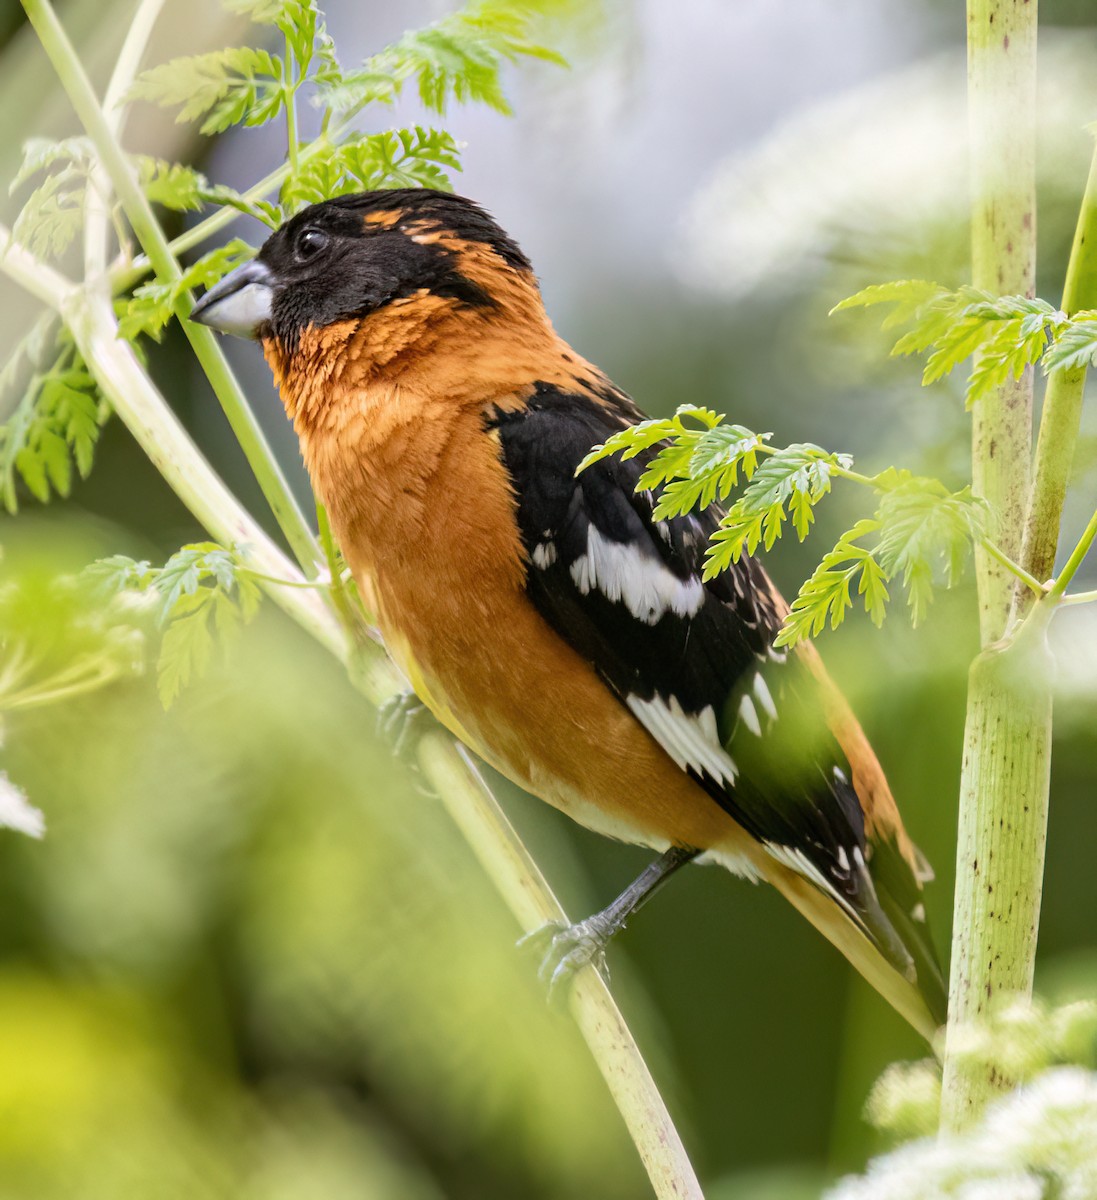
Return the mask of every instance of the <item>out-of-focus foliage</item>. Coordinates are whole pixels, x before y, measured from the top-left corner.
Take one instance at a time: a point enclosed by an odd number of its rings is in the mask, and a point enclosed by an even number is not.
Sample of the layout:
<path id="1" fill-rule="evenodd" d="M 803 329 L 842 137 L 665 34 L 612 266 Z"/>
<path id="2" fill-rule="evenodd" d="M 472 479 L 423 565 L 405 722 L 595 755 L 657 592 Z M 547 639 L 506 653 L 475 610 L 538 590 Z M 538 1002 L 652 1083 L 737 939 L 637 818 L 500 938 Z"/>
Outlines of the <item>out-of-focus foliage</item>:
<path id="1" fill-rule="evenodd" d="M 644 1186 L 627 1137 L 571 1021 L 547 1007 L 531 965 L 513 948 L 517 931 L 441 808 L 422 794 L 372 734 L 372 718 L 334 665 L 283 620 L 259 620 L 238 643 L 232 672 L 217 668 L 167 714 L 158 711 L 147 679 L 12 716 L 3 766 L 47 816 L 50 835 L 38 843 L 0 829 L 0 1189 L 6 1197 L 181 1195 L 282 1200 L 314 1193 L 350 1200 L 502 1195 L 632 1197 Z M 5 659 L 14 645 L 67 644 L 80 606 L 35 603 L 5 609 Z M 9 590 L 32 588 L 63 565 L 41 550 L 42 527 L 8 554 Z"/>
<path id="2" fill-rule="evenodd" d="M 10 397 L 23 390 L 0 429 L 0 496 L 9 514 L 18 511 L 17 476 L 36 499 L 45 504 L 54 493 L 67 498 L 76 474 L 85 479 L 90 472 L 101 427 L 110 415 L 67 332 L 59 331 L 52 313 L 41 317 L 12 352 L 0 373 L 0 406 L 10 404 Z"/>
<path id="3" fill-rule="evenodd" d="M 138 604 L 147 599 L 163 634 L 158 659 L 157 679 L 160 700 L 168 708 L 185 686 L 208 670 L 213 654 L 215 634 L 223 642 L 233 639 L 257 613 L 262 595 L 258 583 L 233 552 L 209 542 L 183 546 L 161 567 L 154 567 L 147 561 L 137 561 L 122 555 L 114 555 L 91 565 L 83 575 L 101 594 L 110 597 L 130 597 Z"/>

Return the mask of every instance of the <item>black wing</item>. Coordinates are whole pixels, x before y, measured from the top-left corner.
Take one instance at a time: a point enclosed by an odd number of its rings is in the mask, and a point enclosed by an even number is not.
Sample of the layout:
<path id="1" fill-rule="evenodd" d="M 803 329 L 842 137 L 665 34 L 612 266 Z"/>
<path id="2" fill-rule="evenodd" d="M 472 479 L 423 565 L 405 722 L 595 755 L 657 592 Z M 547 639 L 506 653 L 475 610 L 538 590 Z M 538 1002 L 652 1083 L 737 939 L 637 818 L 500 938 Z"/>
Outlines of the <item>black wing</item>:
<path id="1" fill-rule="evenodd" d="M 539 383 L 525 408 L 495 411 L 490 418 L 518 498 L 518 521 L 528 559 L 527 592 L 545 620 L 590 663 L 678 764 L 777 859 L 812 881 L 842 905 L 904 974 L 913 975 L 911 956 L 881 907 L 867 863 L 864 819 L 844 755 L 822 719 L 816 687 L 803 663 L 771 648 L 780 624 L 779 600 L 762 568 L 747 556 L 708 583 L 701 576 L 705 548 L 723 513 L 719 506 L 674 519 L 655 521 L 653 494 L 635 490 L 650 453 L 625 461 L 614 455 L 576 476 L 575 469 L 591 447 L 641 417 L 627 397 L 608 386 L 598 394 Z M 888 868 L 906 872 L 900 891 L 921 889 L 898 854 Z"/>

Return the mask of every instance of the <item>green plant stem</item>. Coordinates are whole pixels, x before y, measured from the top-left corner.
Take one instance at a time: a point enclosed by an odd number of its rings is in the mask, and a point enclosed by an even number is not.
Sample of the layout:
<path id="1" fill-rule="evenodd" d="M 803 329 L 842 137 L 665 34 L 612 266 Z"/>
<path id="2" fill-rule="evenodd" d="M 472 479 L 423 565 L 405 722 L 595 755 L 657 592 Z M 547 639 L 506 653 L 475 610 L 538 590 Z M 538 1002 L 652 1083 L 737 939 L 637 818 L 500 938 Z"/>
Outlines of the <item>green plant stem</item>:
<path id="1" fill-rule="evenodd" d="M 296 177 L 299 171 L 298 153 L 299 149 L 296 102 L 296 96 L 298 84 L 295 75 L 294 58 L 288 34 L 285 40 L 285 56 L 283 70 L 285 75 L 284 88 L 287 140 L 287 161 L 290 175 Z"/>
<path id="2" fill-rule="evenodd" d="M 181 276 L 180 268 L 95 95 L 78 56 L 68 40 L 48 0 L 23 0 L 24 9 L 61 81 L 87 134 L 91 137 L 131 225 L 158 276 L 165 281 L 177 281 Z M 186 335 L 217 396 L 266 499 L 293 552 L 307 574 L 316 574 L 316 542 L 212 332 L 187 320 L 193 302 L 188 294 L 183 294 L 175 304 L 175 312 Z"/>
<path id="3" fill-rule="evenodd" d="M 113 137 L 120 138 L 127 110 L 122 100 L 136 74 L 153 28 L 166 0 L 141 0 L 127 32 L 108 85 L 103 104 L 104 115 Z M 85 279 L 97 276 L 107 269 L 110 196 L 110 182 L 101 162 L 97 162 L 91 172 L 90 185 L 86 191 L 85 242 Z M 103 209 L 97 218 L 91 211 L 97 204 Z"/>
<path id="4" fill-rule="evenodd" d="M 338 549 L 324 506 L 317 501 L 316 509 L 319 539 L 330 579 L 330 595 L 333 606 L 353 646 L 358 644 L 371 634 L 351 600 L 343 578 Z"/>
<path id="5" fill-rule="evenodd" d="M 883 491 L 877 479 L 839 466 L 832 465 L 829 470 L 835 476 L 870 488 L 879 494 Z"/>
<path id="6" fill-rule="evenodd" d="M 1088 553 L 1097 535 L 1097 512 L 1094 512 L 1082 535 L 1061 571 L 1049 591 L 1049 595 L 1055 597 L 1061 597 L 1077 572 Z"/>
<path id="7" fill-rule="evenodd" d="M 598 1065 L 642 1159 L 657 1197 L 704 1200 L 684 1147 L 661 1101 L 652 1103 L 659 1093 L 628 1027 L 600 974 L 588 968 L 575 975 L 568 1004 L 582 1034 L 590 1047 L 598 1047 Z M 424 773 L 438 786 L 443 803 L 491 879 L 507 881 L 504 897 L 522 928 L 528 931 L 568 919 L 511 824 L 489 791 L 470 752 L 442 731 L 426 733 L 417 750 Z"/>
<path id="8" fill-rule="evenodd" d="M 7 712 L 29 709 L 72 699 L 99 689 L 121 678 L 126 673 L 115 664 L 102 664 L 96 667 L 94 673 L 72 683 L 61 683 L 57 681 L 50 681 L 0 696 L 0 711 Z"/>
<path id="9" fill-rule="evenodd" d="M 282 578 L 263 574 L 250 568 L 240 568 L 241 572 L 255 581 L 283 587 L 310 589 L 323 593 L 328 589 L 329 584 L 320 578 L 309 580 L 302 579 L 298 580 Z"/>
<path id="10" fill-rule="evenodd" d="M 278 582 L 261 584 L 274 603 L 348 668 L 357 687 L 376 708 L 405 690 L 406 682 L 378 645 L 366 645 L 352 659 L 347 640 L 327 603 L 315 588 L 285 587 L 307 582 L 232 494 L 200 454 L 118 331 L 107 281 L 85 292 L 11 242 L 10 232 L 0 226 L 0 270 L 62 314 L 92 375 L 153 464 L 211 537 L 222 544 L 239 546 L 245 569 Z M 701 1189 L 668 1111 L 614 1001 L 594 969 L 586 967 L 576 975 L 570 1001 L 573 1015 L 648 1170 L 658 1200 L 703 1200 Z M 468 840 L 524 932 L 531 932 L 548 920 L 565 920 L 562 908 L 469 759 L 446 733 L 427 734 L 418 748 L 424 775 Z"/>
<path id="11" fill-rule="evenodd" d="M 1036 0 L 968 0 L 968 63 L 972 212 L 972 284 L 993 294 L 1034 295 L 1036 242 L 1035 159 Z M 1033 376 L 1031 369 L 973 404 L 973 492 L 987 500 L 998 521 L 995 542 L 1010 559 L 1020 563 L 1031 457 Z M 979 551 L 976 556 L 982 642 L 984 646 L 1000 636 L 1008 623 L 1015 584 L 1006 569 Z"/>
<path id="12" fill-rule="evenodd" d="M 1017 584 L 1014 572 L 983 546 L 976 551 L 981 636 L 984 648 L 970 670 L 961 782 L 948 1029 L 946 1034 L 941 1127 L 948 1132 L 963 1129 L 978 1117 L 990 1098 L 1013 1083 L 1006 1070 L 965 1064 L 955 1051 L 967 1024 L 978 1021 L 999 993 L 1031 993 L 1042 884 L 1050 765 L 1051 704 L 1047 669 L 1046 622 L 1055 604 L 1046 597 L 1032 610 L 1041 617 L 1004 646 L 999 642 L 1010 620 Z M 973 285 L 996 294 L 1033 294 L 1035 259 L 1035 87 L 1037 6 L 1035 0 L 968 0 L 969 127 L 971 136 Z M 988 499 L 998 519 L 997 546 L 1014 564 L 1020 559 L 1031 453 L 1032 371 L 975 403 L 973 411 L 973 477 L 975 493 Z"/>
<path id="13" fill-rule="evenodd" d="M 1049 374 L 1037 443 L 1032 494 L 1027 516 L 1021 561 L 1036 578 L 1047 579 L 1053 574 L 1060 531 L 1062 512 L 1080 424 L 1086 376 L 1085 368 L 1074 370 L 1057 369 Z M 1097 306 L 1097 150 L 1095 146 L 1068 265 L 1061 308 L 1069 315 Z"/>
<path id="14" fill-rule="evenodd" d="M 1045 589 L 1042 583 L 1019 564 L 1010 559 L 990 538 L 982 538 L 979 543 L 983 550 L 1011 573 L 1036 595 L 1041 596 L 1045 594 Z"/>
<path id="15" fill-rule="evenodd" d="M 1097 590 L 1082 592 L 1064 595 L 1059 602 L 1061 606 L 1070 606 L 1083 604 L 1097 602 Z"/>

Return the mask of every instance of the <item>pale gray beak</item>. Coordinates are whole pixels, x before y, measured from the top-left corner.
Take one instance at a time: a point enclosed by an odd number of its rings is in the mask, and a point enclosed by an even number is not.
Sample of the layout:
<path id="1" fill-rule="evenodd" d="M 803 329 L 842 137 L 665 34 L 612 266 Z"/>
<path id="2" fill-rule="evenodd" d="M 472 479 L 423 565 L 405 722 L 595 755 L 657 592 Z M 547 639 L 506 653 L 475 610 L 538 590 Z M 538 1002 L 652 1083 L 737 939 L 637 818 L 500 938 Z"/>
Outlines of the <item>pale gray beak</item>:
<path id="1" fill-rule="evenodd" d="M 260 260 L 254 260 L 237 268 L 204 294 L 194 307 L 190 315 L 190 319 L 226 334 L 253 339 L 257 337 L 261 328 L 272 319 L 273 275 Z"/>

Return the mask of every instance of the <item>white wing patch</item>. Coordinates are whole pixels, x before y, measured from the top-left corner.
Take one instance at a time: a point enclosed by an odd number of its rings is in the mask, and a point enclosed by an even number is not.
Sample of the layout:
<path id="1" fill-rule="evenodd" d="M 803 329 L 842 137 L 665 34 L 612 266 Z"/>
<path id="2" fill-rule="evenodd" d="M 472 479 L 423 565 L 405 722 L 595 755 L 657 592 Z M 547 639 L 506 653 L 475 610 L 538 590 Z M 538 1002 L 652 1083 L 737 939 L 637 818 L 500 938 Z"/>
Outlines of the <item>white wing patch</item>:
<path id="1" fill-rule="evenodd" d="M 693 616 L 704 606 L 705 590 L 700 579 L 694 576 L 682 581 L 656 559 L 643 554 L 634 546 L 604 537 L 592 523 L 588 530 L 587 552 L 571 563 L 570 574 L 580 593 L 585 595 L 595 588 L 613 602 L 623 602 L 633 616 L 649 625 L 654 625 L 668 611 L 680 616 Z"/>
<path id="2" fill-rule="evenodd" d="M 535 566 L 543 570 L 552 565 L 557 560 L 557 549 L 555 543 L 548 541 L 537 543 L 534 548 L 531 557 Z"/>
<path id="3" fill-rule="evenodd" d="M 715 713 L 711 705 L 695 716 L 686 714 L 675 696 L 666 701 L 657 695 L 649 701 L 634 695 L 627 698 L 627 705 L 641 723 L 683 770 L 691 769 L 721 783 L 733 786 L 737 775 L 736 765 L 720 744 Z"/>
<path id="4" fill-rule="evenodd" d="M 754 680 L 753 689 L 754 694 L 762 708 L 772 722 L 777 719 L 777 710 L 769 688 L 761 673 L 757 673 Z"/>
<path id="5" fill-rule="evenodd" d="M 739 706 L 738 713 L 741 720 L 748 730 L 757 737 L 761 736 L 762 732 L 757 712 L 749 694 L 744 693 Z"/>

